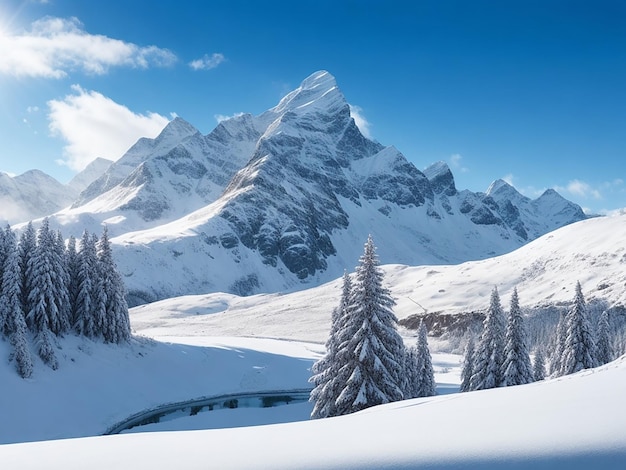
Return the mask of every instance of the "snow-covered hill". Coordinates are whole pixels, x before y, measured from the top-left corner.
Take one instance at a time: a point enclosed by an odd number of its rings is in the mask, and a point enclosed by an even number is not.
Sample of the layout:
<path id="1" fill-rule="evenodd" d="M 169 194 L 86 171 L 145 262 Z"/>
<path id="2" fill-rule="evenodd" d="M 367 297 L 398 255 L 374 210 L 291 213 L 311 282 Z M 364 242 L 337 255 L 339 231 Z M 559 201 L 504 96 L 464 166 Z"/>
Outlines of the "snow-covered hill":
<path id="1" fill-rule="evenodd" d="M 411 266 L 386 263 L 384 239 L 377 242 L 386 283 L 397 303 L 394 311 L 401 320 L 413 315 L 429 313 L 456 314 L 486 310 L 493 287 L 498 286 L 504 307 L 508 307 L 513 288 L 517 287 L 522 308 L 569 304 L 573 299 L 576 282 L 580 281 L 585 297 L 589 302 L 601 300 L 623 317 L 626 308 L 626 215 L 590 219 L 572 224 L 545 235 L 510 253 L 498 257 L 454 265 L 435 265 Z M 271 293 L 243 297 L 231 294 L 220 293 L 172 298 L 131 309 L 131 318 L 135 326 L 146 333 L 159 335 L 166 331 L 175 332 L 180 328 L 199 334 L 236 335 L 287 338 L 295 340 L 324 342 L 329 333 L 331 311 L 340 297 L 341 280 L 337 279 L 319 286 L 291 293 Z M 348 268 L 350 272 L 356 264 L 356 257 Z"/>
<path id="2" fill-rule="evenodd" d="M 259 468 L 286 469 L 378 469 L 382 468 L 405 469 L 427 468 L 448 469 L 577 469 L 600 468 L 607 470 L 622 469 L 626 456 L 626 434 L 623 429 L 626 412 L 622 402 L 626 386 L 626 361 L 622 358 L 605 366 L 558 379 L 520 386 L 402 401 L 372 408 L 348 416 L 283 424 L 213 430 L 146 433 L 8 445 L 0 446 L 0 462 L 14 470 L 39 469 L 44 461 L 46 468 L 64 470 L 89 468 L 96 469 L 125 468 L 157 470 L 175 468 L 195 469 L 214 468 L 248 469 Z M 64 408 L 58 413 L 61 420 L 70 409 Z"/>
<path id="3" fill-rule="evenodd" d="M 49 441 L 15 445 L 0 445 L 0 461 L 14 469 L 38 468 L 43 458 L 51 467 L 65 470 L 88 464 L 97 469 L 132 464 L 133 468 L 203 468 L 208 462 L 221 468 L 279 468 L 417 468 L 436 465 L 440 468 L 621 468 L 626 457 L 626 437 L 621 403 L 626 387 L 624 358 L 599 368 L 530 385 L 462 394 L 447 394 L 459 381 L 459 356 L 438 351 L 434 340 L 433 358 L 440 396 L 394 403 L 345 417 L 270 426 L 190 432 L 163 432 L 56 441 L 48 440 L 97 435 L 130 415 L 161 404 L 232 392 L 306 388 L 312 362 L 323 350 L 332 310 L 339 300 L 339 281 L 289 294 L 262 294 L 244 297 L 224 293 L 175 298 L 131 309 L 131 324 L 137 336 L 130 346 L 112 346 L 70 336 L 59 341 L 60 370 L 52 371 L 37 359 L 32 379 L 20 379 L 7 360 L 0 364 L 0 381 L 3 385 L 0 414 L 9 426 L 0 426 L 0 442 Z M 513 286 L 518 286 L 522 306 L 548 302 L 570 302 L 576 280 L 580 280 L 587 300 L 603 296 L 610 305 L 624 305 L 626 215 L 581 221 L 552 232 L 511 253 L 493 259 L 464 263 L 453 267 L 385 265 L 385 280 L 398 302 L 395 312 L 403 318 L 423 308 L 451 313 L 486 308 L 493 285 L 499 286 L 505 306 Z M 301 420 L 306 418 L 307 408 L 295 406 L 274 416 L 241 409 L 229 419 L 231 410 L 210 411 L 199 420 L 208 426 Z M 194 417 L 180 417 L 145 430 L 175 430 L 196 429 Z M 8 357 L 10 346 L 0 341 L 0 355 Z"/>

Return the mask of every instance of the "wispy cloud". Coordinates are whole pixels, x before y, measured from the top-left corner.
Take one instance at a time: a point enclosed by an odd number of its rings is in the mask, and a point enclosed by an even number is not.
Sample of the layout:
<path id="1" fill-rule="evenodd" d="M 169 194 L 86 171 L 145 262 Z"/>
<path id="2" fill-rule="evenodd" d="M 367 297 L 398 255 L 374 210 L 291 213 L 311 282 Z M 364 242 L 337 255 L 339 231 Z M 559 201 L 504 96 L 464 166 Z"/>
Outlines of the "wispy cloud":
<path id="1" fill-rule="evenodd" d="M 356 105 L 350 105 L 350 113 L 356 124 L 359 129 L 364 136 L 371 139 L 372 137 L 371 129 L 371 125 L 364 116 L 362 108 Z"/>
<path id="2" fill-rule="evenodd" d="M 513 174 L 510 173 L 502 177 L 502 180 L 514 187 L 514 178 Z"/>
<path id="3" fill-rule="evenodd" d="M 214 117 L 218 123 L 232 118 L 239 117 L 245 114 L 246 113 L 241 112 L 237 112 L 232 115 L 228 116 L 230 115 L 215 114 Z"/>
<path id="4" fill-rule="evenodd" d="M 135 44 L 101 35 L 94 35 L 85 31 L 81 22 L 76 18 L 63 19 L 65 18 L 47 17 L 32 23 L 30 30 L 19 34 L 0 35 L 0 75 L 9 75 L 20 77 L 63 78 L 71 71 L 80 70 L 88 74 L 101 75 L 107 73 L 111 67 L 122 67 L 147 68 L 153 66 L 168 66 L 176 62 L 176 57 L 171 51 L 153 46 L 142 47 Z"/>
<path id="5" fill-rule="evenodd" d="M 569 182 L 566 186 L 562 187 L 557 186 L 555 189 L 557 192 L 564 193 L 583 198 L 602 199 L 602 195 L 599 189 L 594 188 L 589 184 L 580 180 L 576 179 Z"/>
<path id="6" fill-rule="evenodd" d="M 457 153 L 450 156 L 449 159 L 450 164 L 451 168 L 461 172 L 465 173 L 469 171 L 469 169 L 463 165 L 462 161 L 463 159 L 462 155 Z"/>
<path id="7" fill-rule="evenodd" d="M 75 84 L 72 88 L 74 92 L 61 100 L 52 100 L 47 103 L 49 108 L 49 127 L 53 135 L 61 137 L 67 144 L 64 148 L 64 156 L 57 162 L 77 171 L 81 170 L 96 157 L 102 157 L 112 160 L 117 160 L 141 137 L 155 137 L 168 122 L 167 118 L 157 113 L 137 114 L 126 107 L 97 92 L 85 90 Z"/>
<path id="8" fill-rule="evenodd" d="M 188 65 L 194 70 L 208 70 L 213 69 L 217 67 L 226 60 L 225 56 L 220 53 L 214 53 L 211 55 L 205 54 L 202 58 L 191 61 Z"/>

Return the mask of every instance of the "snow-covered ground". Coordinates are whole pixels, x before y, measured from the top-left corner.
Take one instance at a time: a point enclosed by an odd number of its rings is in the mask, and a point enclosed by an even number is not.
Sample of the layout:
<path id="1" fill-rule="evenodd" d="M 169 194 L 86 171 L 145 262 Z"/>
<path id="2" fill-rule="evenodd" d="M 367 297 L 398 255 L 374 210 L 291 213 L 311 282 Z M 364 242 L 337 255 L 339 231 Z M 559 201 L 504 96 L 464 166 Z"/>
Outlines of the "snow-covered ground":
<path id="1" fill-rule="evenodd" d="M 121 348 L 70 336 L 59 343 L 60 369 L 54 372 L 38 361 L 32 379 L 20 379 L 6 359 L 0 365 L 0 469 L 52 468 L 57 469 L 168 468 L 478 468 L 574 468 L 623 469 L 626 458 L 626 407 L 626 356 L 608 365 L 571 376 L 529 385 L 461 394 L 455 393 L 459 380 L 459 359 L 431 339 L 439 396 L 378 406 L 350 416 L 314 421 L 307 420 L 311 404 L 297 403 L 266 409 L 245 408 L 204 411 L 195 416 L 176 416 L 114 436 L 101 436 L 109 427 L 138 412 L 164 404 L 229 393 L 307 388 L 311 363 L 322 354 L 332 309 L 338 302 L 339 281 L 298 293 L 240 297 L 222 294 L 176 298 L 132 309 L 131 322 L 136 336 L 130 346 Z M 618 236 L 626 220 L 623 216 L 583 222 L 558 231 L 504 257 L 447 267 L 385 266 L 386 280 L 398 302 L 398 317 L 420 312 L 417 301 L 430 311 L 486 308 L 491 287 L 498 284 L 507 307 L 507 291 L 517 284 L 522 304 L 545 301 L 549 289 L 553 290 L 552 300 L 571 300 L 575 283 L 580 279 L 586 297 L 606 294 L 612 303 L 623 303 L 623 268 L 626 237 Z M 0 341 L 0 357 L 8 358 L 10 346 Z M 415 341 L 404 331 L 408 343 Z M 606 281 L 609 287 L 596 288 Z"/>
<path id="2" fill-rule="evenodd" d="M 372 408 L 353 415 L 314 421 L 213 430 L 145 433 L 0 446 L 0 461 L 6 469 L 40 469 L 44 461 L 47 468 L 70 469 L 102 469 L 121 468 L 144 469 L 266 468 L 277 469 L 378 469 L 382 468 L 487 469 L 622 469 L 626 458 L 626 409 L 623 405 L 626 371 L 626 361 L 622 359 L 600 368 L 555 380 L 515 387 L 410 400 Z"/>

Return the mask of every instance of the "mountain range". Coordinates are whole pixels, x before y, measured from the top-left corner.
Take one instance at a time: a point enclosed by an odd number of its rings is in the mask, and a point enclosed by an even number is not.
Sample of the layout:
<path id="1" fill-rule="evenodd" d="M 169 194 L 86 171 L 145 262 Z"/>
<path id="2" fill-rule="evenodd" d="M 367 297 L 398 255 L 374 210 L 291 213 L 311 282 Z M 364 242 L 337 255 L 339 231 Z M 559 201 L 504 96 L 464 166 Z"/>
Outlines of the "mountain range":
<path id="1" fill-rule="evenodd" d="M 532 201 L 503 180 L 497 180 L 483 193 L 457 189 L 452 172 L 444 162 L 438 162 L 421 171 L 393 146 L 385 146 L 362 135 L 350 113 L 350 107 L 331 73 L 322 71 L 312 74 L 273 108 L 259 115 L 242 114 L 221 122 L 206 136 L 179 117 L 171 121 L 155 139 L 142 138 L 116 162 L 100 166 L 99 176 L 92 172 L 89 181 L 80 179 L 85 188 L 74 193 L 39 184 L 53 204 L 38 216 L 49 215 L 51 225 L 62 229 L 64 235 L 80 236 L 84 229 L 99 233 L 102 223 L 108 226 L 120 271 L 124 274 L 131 306 L 178 295 L 223 292 L 241 295 L 304 289 L 335 279 L 355 265 L 369 233 L 376 240 L 382 262 L 415 265 L 451 264 L 483 259 L 509 252 L 555 229 L 586 218 L 581 208 L 550 189 Z M 37 207 L 34 196 L 20 196 L 24 206 Z M 0 179 L 1 190 L 10 186 Z"/>
<path id="2" fill-rule="evenodd" d="M 83 191 L 95 180 L 103 174 L 113 161 L 101 158 L 96 158 L 82 171 L 75 176 L 66 186 L 40 170 L 31 170 L 14 177 L 0 171 L 0 222 L 4 224 L 14 224 L 40 218 L 52 214 L 73 203 Z"/>

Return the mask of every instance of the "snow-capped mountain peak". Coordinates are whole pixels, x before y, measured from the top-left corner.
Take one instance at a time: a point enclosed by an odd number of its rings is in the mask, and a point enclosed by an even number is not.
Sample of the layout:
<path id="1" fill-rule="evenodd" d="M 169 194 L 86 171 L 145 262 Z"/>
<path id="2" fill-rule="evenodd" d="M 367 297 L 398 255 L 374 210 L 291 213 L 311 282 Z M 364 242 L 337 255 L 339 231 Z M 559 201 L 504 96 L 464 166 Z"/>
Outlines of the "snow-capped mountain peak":
<path id="1" fill-rule="evenodd" d="M 328 71 L 318 71 L 305 79 L 298 88 L 289 93 L 280 101 L 278 105 L 269 111 L 278 114 L 283 114 L 286 112 L 298 112 L 305 113 L 316 108 L 329 108 L 333 105 L 338 106 L 346 106 L 347 104 L 337 85 L 335 78 Z"/>
<path id="2" fill-rule="evenodd" d="M 79 237 L 87 220 L 97 232 L 99 224 L 107 222 L 133 304 L 183 294 L 219 291 L 243 294 L 300 289 L 338 277 L 358 259 L 363 241 L 371 234 L 380 246 L 380 255 L 387 263 L 420 264 L 457 263 L 473 259 L 482 259 L 513 250 L 553 228 L 586 218 L 582 212 L 547 194 L 536 204 L 502 182 L 494 183 L 488 194 L 457 190 L 450 167 L 440 161 L 421 172 L 392 145 L 386 147 L 363 136 L 350 114 L 350 107 L 331 73 L 319 71 L 308 77 L 274 107 L 257 117 L 246 113 L 221 122 L 206 136 L 180 118 L 173 119 L 156 139 L 141 139 L 84 192 L 71 209 L 60 212 L 52 222 L 65 226 L 64 231 Z"/>
<path id="3" fill-rule="evenodd" d="M 448 196 L 454 196 L 457 192 L 453 175 L 448 165 L 442 161 L 438 161 L 427 167 L 423 172 L 430 182 L 433 188 L 434 193 L 439 194 L 444 194 Z"/>

